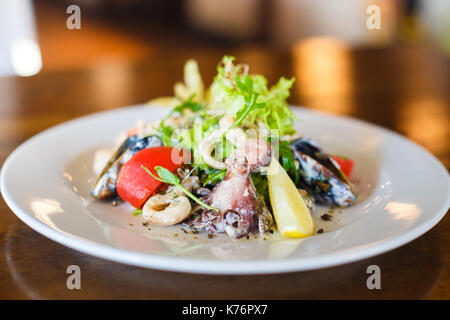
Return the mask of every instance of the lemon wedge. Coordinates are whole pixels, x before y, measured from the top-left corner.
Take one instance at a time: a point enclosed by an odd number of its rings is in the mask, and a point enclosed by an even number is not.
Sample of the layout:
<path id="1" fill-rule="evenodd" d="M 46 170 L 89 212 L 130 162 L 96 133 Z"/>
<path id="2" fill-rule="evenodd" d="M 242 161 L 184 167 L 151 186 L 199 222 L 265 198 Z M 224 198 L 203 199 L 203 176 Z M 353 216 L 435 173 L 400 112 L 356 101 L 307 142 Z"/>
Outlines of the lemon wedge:
<path id="1" fill-rule="evenodd" d="M 314 224 L 310 212 L 303 199 L 299 193 L 295 185 L 286 172 L 277 160 L 273 158 L 267 171 L 268 177 L 269 192 L 271 204 L 278 229 L 283 236 L 294 238 L 298 238 L 310 236 L 314 233 Z"/>

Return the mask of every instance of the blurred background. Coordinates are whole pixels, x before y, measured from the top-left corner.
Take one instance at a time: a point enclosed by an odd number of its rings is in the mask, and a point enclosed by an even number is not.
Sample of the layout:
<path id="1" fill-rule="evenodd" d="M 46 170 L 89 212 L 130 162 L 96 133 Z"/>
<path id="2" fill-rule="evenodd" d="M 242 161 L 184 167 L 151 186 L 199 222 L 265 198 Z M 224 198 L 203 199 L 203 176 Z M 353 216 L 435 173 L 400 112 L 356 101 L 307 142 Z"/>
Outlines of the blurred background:
<path id="1" fill-rule="evenodd" d="M 235 55 L 238 60 L 250 64 L 251 71 L 265 74 L 272 82 L 282 75 L 297 77 L 290 102 L 329 112 L 354 116 L 396 130 L 423 145 L 433 152 L 449 167 L 450 0 L 180 0 L 80 0 L 76 1 L 54 0 L 1 0 L 0 5 L 0 95 L 4 130 L 10 139 L 15 128 L 19 141 L 48 126 L 85 113 L 143 102 L 160 95 L 171 95 L 174 82 L 181 79 L 183 62 L 189 58 L 197 59 L 205 81 L 209 83 L 214 75 L 216 64 L 224 54 Z M 69 5 L 78 5 L 81 11 L 80 29 L 69 29 L 66 23 L 72 12 L 67 12 Z M 375 23 L 373 4 L 379 9 L 380 28 L 370 29 L 367 22 Z"/>
<path id="2" fill-rule="evenodd" d="M 401 44 L 415 45 L 420 43 L 436 46 L 445 55 L 450 56 L 450 0 L 345 0 L 341 1 L 319 0 L 177 0 L 80 0 L 76 1 L 54 0 L 4 0 L 0 5 L 0 44 L 1 72 L 31 75 L 35 73 L 78 68 L 113 59 L 132 60 L 151 57 L 155 51 L 171 50 L 175 48 L 220 49 L 261 46 L 293 51 L 299 56 L 309 59 L 310 52 L 333 55 L 338 51 L 343 54 L 346 48 L 381 48 Z M 66 9 L 75 4 L 81 9 L 80 30 L 71 30 L 66 27 L 66 21 L 72 13 Z M 380 29 L 371 30 L 366 26 L 371 12 L 370 5 L 377 5 L 380 10 Z"/>
<path id="3" fill-rule="evenodd" d="M 191 57 L 197 60 L 205 83 L 210 83 L 216 72 L 216 65 L 224 54 L 236 56 L 237 60 L 250 65 L 250 72 L 264 74 L 272 84 L 281 76 L 297 78 L 288 102 L 316 110 L 358 118 L 398 132 L 428 149 L 450 170 L 450 0 L 112 0 L 0 0 L 0 165 L 19 144 L 39 132 L 59 123 L 94 112 L 146 102 L 155 97 L 172 95 L 174 83 L 182 79 L 184 62 Z M 126 267 L 77 253 L 39 235 L 17 219 L 0 196 L 0 284 L 8 298 L 126 298 L 133 297 L 176 298 L 183 294 L 179 284 L 184 282 L 193 298 L 264 297 L 270 292 L 281 299 L 306 298 L 448 298 L 449 260 L 448 248 L 450 215 L 425 236 L 402 248 L 381 256 L 334 269 L 330 280 L 330 269 L 299 274 L 274 275 L 271 281 L 254 285 L 256 278 L 237 278 L 233 281 L 223 281 L 216 277 L 193 277 Z M 65 266 L 79 260 L 89 269 L 82 275 L 88 285 L 74 295 L 65 285 Z M 366 290 L 364 269 L 370 264 L 383 265 L 383 290 Z M 75 24 L 73 4 L 80 8 L 80 29 L 66 27 Z M 339 290 L 323 290 L 324 284 L 333 286 Z M 260 290 L 269 282 L 275 284 L 268 290 Z M 237 283 L 249 290 L 234 290 Z M 427 175 L 427 168 L 418 174 Z M 122 290 L 109 290 L 115 286 Z M 148 290 L 152 282 L 154 290 Z"/>
<path id="4" fill-rule="evenodd" d="M 21 75 L 30 75 L 40 72 L 80 68 L 110 59 L 133 60 L 151 56 L 157 50 L 171 50 L 175 48 L 195 48 L 199 49 L 259 46 L 277 48 L 281 50 L 293 50 L 299 55 L 308 55 L 312 52 L 318 53 L 330 50 L 339 50 L 343 53 L 346 47 L 357 48 L 380 48 L 401 44 L 415 44 L 424 43 L 435 46 L 450 57 L 450 0 L 347 0 L 341 1 L 319 0 L 177 0 L 80 0 L 76 1 L 54 0 L 4 0 L 0 5 L 0 43 L 1 73 L 6 74 L 11 72 Z M 74 31 L 66 27 L 66 21 L 73 12 L 67 12 L 70 5 L 76 4 L 80 9 L 80 30 Z M 371 30 L 367 27 L 372 5 L 376 5 L 380 10 L 380 28 Z"/>

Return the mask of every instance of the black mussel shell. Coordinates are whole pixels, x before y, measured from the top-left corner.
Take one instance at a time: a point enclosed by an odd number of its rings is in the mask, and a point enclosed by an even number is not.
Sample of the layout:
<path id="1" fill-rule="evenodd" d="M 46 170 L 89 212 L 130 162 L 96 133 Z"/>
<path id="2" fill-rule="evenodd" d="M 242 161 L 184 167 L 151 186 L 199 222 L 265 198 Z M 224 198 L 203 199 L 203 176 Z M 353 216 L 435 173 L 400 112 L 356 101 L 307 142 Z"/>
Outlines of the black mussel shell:
<path id="1" fill-rule="evenodd" d="M 291 147 L 294 152 L 294 156 L 298 162 L 298 171 L 301 177 L 300 186 L 306 189 L 314 198 L 317 202 L 345 207 L 351 205 L 355 199 L 355 195 L 347 178 L 341 171 L 329 155 L 319 148 L 315 141 L 305 138 L 300 138 L 291 142 Z"/>
<path id="2" fill-rule="evenodd" d="M 96 198 L 102 200 L 112 199 L 117 197 L 116 187 L 116 183 L 118 176 L 118 174 L 123 164 L 130 160 L 134 154 L 143 149 L 162 146 L 162 141 L 156 136 L 151 136 L 143 137 L 138 135 L 134 135 L 127 138 L 119 147 L 112 156 L 96 180 L 91 190 L 91 195 Z"/>

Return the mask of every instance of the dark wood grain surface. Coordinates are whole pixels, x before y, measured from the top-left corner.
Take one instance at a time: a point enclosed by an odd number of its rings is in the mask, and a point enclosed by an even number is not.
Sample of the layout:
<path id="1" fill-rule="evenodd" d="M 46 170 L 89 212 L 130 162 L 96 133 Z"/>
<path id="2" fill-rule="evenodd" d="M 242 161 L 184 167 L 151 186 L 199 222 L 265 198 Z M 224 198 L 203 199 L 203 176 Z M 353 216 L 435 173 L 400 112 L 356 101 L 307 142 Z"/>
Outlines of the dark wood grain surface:
<path id="1" fill-rule="evenodd" d="M 205 79 L 212 80 L 217 62 L 224 53 L 236 55 L 239 60 L 249 63 L 253 71 L 265 74 L 272 83 L 280 76 L 296 76 L 297 80 L 290 102 L 333 113 L 350 115 L 388 128 L 407 136 L 429 150 L 443 162 L 446 167 L 450 167 L 449 117 L 450 113 L 450 61 L 438 52 L 425 47 L 399 47 L 384 49 L 348 50 L 334 43 L 300 43 L 291 52 L 280 52 L 258 47 L 207 48 L 183 50 L 159 49 L 141 61 L 111 61 L 72 71 L 44 73 L 30 78 L 0 78 L 0 165 L 14 148 L 31 136 L 51 126 L 76 117 L 98 111 L 144 102 L 154 97 L 171 94 L 174 83 L 181 79 L 183 62 L 192 56 L 197 59 Z M 195 275 L 151 270 L 124 265 L 92 257 L 67 248 L 40 235 L 17 219 L 1 198 L 0 203 L 0 298 L 19 299 L 96 299 L 179 299 L 186 298 L 221 299 L 250 299 L 395 298 L 450 299 L 450 219 L 448 215 L 436 226 L 420 238 L 396 250 L 368 259 L 337 267 L 313 271 L 274 275 L 230 276 Z M 82 272 L 82 290 L 68 290 L 66 286 L 66 267 L 73 264 L 80 265 Z M 372 264 L 380 265 L 382 274 L 382 290 L 368 290 L 366 286 L 366 267 Z"/>

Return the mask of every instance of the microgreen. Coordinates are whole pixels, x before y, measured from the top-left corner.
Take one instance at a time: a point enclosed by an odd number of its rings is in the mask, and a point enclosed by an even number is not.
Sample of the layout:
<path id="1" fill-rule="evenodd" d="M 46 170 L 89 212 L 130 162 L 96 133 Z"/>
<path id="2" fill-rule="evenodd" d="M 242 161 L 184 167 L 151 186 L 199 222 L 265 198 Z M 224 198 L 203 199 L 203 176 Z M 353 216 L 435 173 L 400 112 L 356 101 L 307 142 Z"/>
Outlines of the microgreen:
<path id="1" fill-rule="evenodd" d="M 203 202 L 195 196 L 184 187 L 181 185 L 179 177 L 178 177 L 167 169 L 161 166 L 155 166 L 154 169 L 158 175 L 153 174 L 148 168 L 143 165 L 140 167 L 143 169 L 150 175 L 155 179 L 161 182 L 176 186 L 186 194 L 191 199 L 207 209 L 212 210 L 219 212 L 219 209 L 210 206 Z"/>
<path id="2" fill-rule="evenodd" d="M 220 170 L 220 171 L 212 173 L 209 174 L 206 180 L 203 184 L 203 186 L 214 183 L 220 181 L 222 181 L 226 174 L 226 170 Z"/>
<path id="3" fill-rule="evenodd" d="M 181 115 L 183 114 L 184 110 L 188 109 L 194 112 L 198 112 L 203 110 L 206 107 L 192 100 L 195 96 L 195 94 L 192 94 L 188 99 L 181 104 L 173 108 L 169 114 L 166 118 L 168 118 L 172 116 L 177 113 Z"/>
<path id="4" fill-rule="evenodd" d="M 256 109 L 264 108 L 266 104 L 264 103 L 257 103 L 257 101 L 259 94 L 252 89 L 253 85 L 253 80 L 249 75 L 245 75 L 243 82 L 239 76 L 236 77 L 236 87 L 240 89 L 241 93 L 244 97 L 245 103 L 243 107 L 236 112 L 236 120 L 229 129 L 232 129 L 239 126 L 244 120 L 250 112 Z"/>

